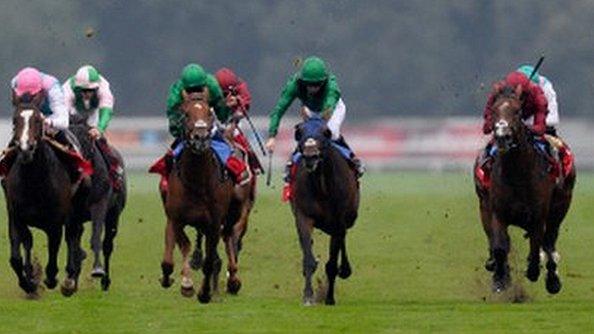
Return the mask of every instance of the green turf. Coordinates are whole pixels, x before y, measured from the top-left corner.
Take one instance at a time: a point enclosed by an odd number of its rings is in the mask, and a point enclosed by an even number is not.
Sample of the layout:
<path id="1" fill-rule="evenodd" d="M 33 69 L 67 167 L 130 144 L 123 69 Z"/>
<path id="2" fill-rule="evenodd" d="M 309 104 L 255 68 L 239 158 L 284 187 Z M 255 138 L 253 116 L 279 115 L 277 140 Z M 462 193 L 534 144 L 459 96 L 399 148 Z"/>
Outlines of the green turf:
<path id="1" fill-rule="evenodd" d="M 514 249 L 511 258 L 515 264 L 516 288 L 504 296 L 490 294 L 488 274 L 482 268 L 486 253 L 487 244 L 478 220 L 477 203 L 469 175 L 457 173 L 444 174 L 408 173 L 370 174 L 363 179 L 360 218 L 348 236 L 347 243 L 353 267 L 353 277 L 337 281 L 336 307 L 320 305 L 308 308 L 301 306 L 301 255 L 289 206 L 279 203 L 279 189 L 271 190 L 262 185 L 241 258 L 240 273 L 244 284 L 239 296 L 218 295 L 210 305 L 199 305 L 195 298 L 187 299 L 180 296 L 178 283 L 166 291 L 158 283 L 163 245 L 163 213 L 156 190 L 157 178 L 137 175 L 131 176 L 129 203 L 122 220 L 113 260 L 113 285 L 108 294 L 100 291 L 99 284 L 88 278 L 91 261 L 86 260 L 79 293 L 70 298 L 62 297 L 58 291 L 43 291 L 38 300 L 26 300 L 8 263 L 7 227 L 0 229 L 0 332 L 15 333 L 49 332 L 72 333 L 113 333 L 122 332 L 163 333 L 230 332 L 423 332 L 434 331 L 457 332 L 503 332 L 510 331 L 587 332 L 594 328 L 591 316 L 594 309 L 594 264 L 591 247 L 594 236 L 594 175 L 580 175 L 572 208 L 563 226 L 558 246 L 562 259 L 560 271 L 564 285 L 560 294 L 551 298 L 545 291 L 543 279 L 533 285 L 523 278 L 527 245 L 517 230 L 512 233 Z M 316 233 L 316 252 L 324 262 L 327 257 L 327 237 Z M 35 233 L 35 254 L 45 263 L 45 236 Z M 59 278 L 63 277 L 65 247 L 62 247 Z M 510 303 L 514 296 L 527 300 L 523 303 Z M 323 278 L 323 261 L 316 275 Z M 83 245 L 88 248 L 88 233 Z"/>

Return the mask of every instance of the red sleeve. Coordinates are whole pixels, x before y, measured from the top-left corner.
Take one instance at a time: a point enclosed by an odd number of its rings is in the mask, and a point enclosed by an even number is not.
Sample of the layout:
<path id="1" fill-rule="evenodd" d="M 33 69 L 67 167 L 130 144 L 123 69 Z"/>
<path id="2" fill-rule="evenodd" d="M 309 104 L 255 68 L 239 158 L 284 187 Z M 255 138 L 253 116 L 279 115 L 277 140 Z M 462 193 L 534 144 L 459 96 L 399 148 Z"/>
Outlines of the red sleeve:
<path id="1" fill-rule="evenodd" d="M 548 104 L 544 93 L 540 87 L 536 85 L 531 85 L 531 100 L 534 114 L 533 131 L 539 135 L 543 135 L 545 131 L 546 127 L 546 118 L 548 111 Z"/>
<path id="2" fill-rule="evenodd" d="M 491 109 L 494 102 L 495 96 L 496 94 L 492 92 L 489 96 L 487 103 L 485 107 L 483 116 L 484 118 L 483 128 L 483 132 L 484 134 L 488 134 L 492 131 L 493 127 L 492 115 L 492 111 Z"/>
<path id="3" fill-rule="evenodd" d="M 246 82 L 241 82 L 237 87 L 237 92 L 240 99 L 240 102 L 242 106 L 246 113 L 249 109 L 251 104 L 251 95 L 249 91 L 248 86 Z"/>

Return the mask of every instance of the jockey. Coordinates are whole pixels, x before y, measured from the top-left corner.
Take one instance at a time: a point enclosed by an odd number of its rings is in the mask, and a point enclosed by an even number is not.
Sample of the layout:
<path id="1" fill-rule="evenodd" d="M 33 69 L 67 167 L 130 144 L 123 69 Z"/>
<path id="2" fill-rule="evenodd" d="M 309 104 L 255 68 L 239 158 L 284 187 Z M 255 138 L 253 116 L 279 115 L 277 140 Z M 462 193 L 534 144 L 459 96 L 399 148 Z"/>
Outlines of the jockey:
<path id="1" fill-rule="evenodd" d="M 215 76 L 224 96 L 226 105 L 231 111 L 234 119 L 239 120 L 245 116 L 246 116 L 250 108 L 251 100 L 251 95 L 249 91 L 247 83 L 240 78 L 231 70 L 227 68 L 222 68 L 215 73 Z M 251 169 L 257 173 L 262 173 L 262 167 L 249 142 L 239 128 L 236 128 L 233 134 L 234 140 L 248 156 L 248 159 Z"/>
<path id="2" fill-rule="evenodd" d="M 546 119 L 546 133 L 551 135 L 556 136 L 556 131 L 555 126 L 559 124 L 559 119 L 557 97 L 556 93 L 551 82 L 545 77 L 536 72 L 531 79 L 531 81 L 539 86 L 543 91 L 547 101 L 548 109 L 548 113 Z M 530 65 L 521 65 L 517 70 L 517 72 L 523 73 L 526 77 L 530 77 L 534 70 L 534 67 Z"/>
<path id="3" fill-rule="evenodd" d="M 515 87 L 519 85 L 522 87 L 523 95 L 521 98 L 523 100 L 522 113 L 522 120 L 526 123 L 527 120 L 533 119 L 532 131 L 538 136 L 544 135 L 546 127 L 547 105 L 547 101 L 541 88 L 535 84 L 531 82 L 525 74 L 518 72 L 512 72 L 507 75 L 505 79 L 496 84 L 496 86 L 508 86 Z M 492 110 L 492 106 L 497 96 L 497 92 L 493 91 L 490 95 L 484 110 L 483 134 L 487 134 L 491 133 L 493 129 Z"/>
<path id="4" fill-rule="evenodd" d="M 109 82 L 91 65 L 84 65 L 78 69 L 75 75 L 67 79 L 62 87 L 65 96 L 66 106 L 70 115 L 81 114 L 87 119 L 87 123 L 90 128 L 89 135 L 92 139 L 97 140 L 97 145 L 109 168 L 110 177 L 116 188 L 120 187 L 123 180 L 123 168 L 120 164 L 103 135 L 111 119 L 113 112 L 114 98 L 111 91 Z"/>
<path id="5" fill-rule="evenodd" d="M 86 162 L 80 154 L 80 145 L 72 133 L 68 132 L 69 121 L 68 112 L 64 102 L 65 101 L 63 92 L 59 82 L 55 77 L 41 72 L 37 69 L 32 67 L 27 67 L 18 72 L 16 76 L 11 80 L 12 98 L 14 104 L 18 98 L 24 101 L 33 101 L 40 93 L 43 97 L 41 105 L 39 106 L 41 113 L 45 116 L 44 121 L 45 133 L 70 150 L 69 154 L 78 165 L 79 169 L 86 169 L 80 163 Z"/>
<path id="6" fill-rule="evenodd" d="M 298 98 L 302 104 L 307 115 L 319 115 L 326 120 L 333 141 L 347 149 L 350 153 L 348 158 L 356 170 L 359 177 L 363 174 L 364 169 L 360 161 L 349 148 L 340 133 L 340 129 L 346 113 L 346 107 L 341 97 L 341 93 L 335 75 L 329 72 L 324 61 L 318 57 L 312 56 L 305 60 L 300 71 L 290 77 L 282 91 L 281 96 L 275 107 L 270 114 L 269 133 L 269 138 L 266 144 L 267 151 L 273 152 L 275 147 L 275 138 L 282 117 L 293 101 Z M 294 162 L 292 158 L 287 165 L 285 181 L 289 186 L 292 176 L 291 167 Z"/>
<path id="7" fill-rule="evenodd" d="M 224 101 L 222 92 L 215 77 L 207 73 L 200 65 L 194 64 L 188 64 L 183 70 L 181 74 L 181 78 L 171 85 L 167 102 L 167 113 L 170 134 L 176 139 L 172 146 L 175 152 L 181 152 L 184 143 L 181 137 L 184 131 L 183 115 L 179 108 L 183 101 L 183 93 L 206 92 L 209 99 L 208 103 L 214 110 L 218 120 L 223 123 L 227 121 L 230 115 L 230 111 Z M 238 157 L 235 151 L 222 135 L 222 130 L 215 126 L 212 137 L 213 149 L 220 160 L 234 176 L 234 181 L 241 185 L 247 184 L 251 179 L 251 174 L 245 163 Z M 161 173 L 164 177 L 168 175 L 169 170 L 164 171 L 159 166 L 164 159 L 161 159 L 151 167 L 150 171 Z M 162 189 L 164 185 L 162 180 Z M 167 155 L 171 156 L 172 152 Z"/>

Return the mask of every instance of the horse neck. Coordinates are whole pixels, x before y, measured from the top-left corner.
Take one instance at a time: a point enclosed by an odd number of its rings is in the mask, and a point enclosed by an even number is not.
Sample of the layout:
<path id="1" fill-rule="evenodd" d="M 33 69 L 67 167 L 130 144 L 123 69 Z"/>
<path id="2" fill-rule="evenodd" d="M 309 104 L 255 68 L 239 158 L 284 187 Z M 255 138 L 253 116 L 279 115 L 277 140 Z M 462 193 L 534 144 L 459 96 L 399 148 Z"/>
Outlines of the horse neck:
<path id="1" fill-rule="evenodd" d="M 17 166 L 20 176 L 20 182 L 34 188 L 39 188 L 40 186 L 53 178 L 55 173 L 58 161 L 48 144 L 41 140 L 33 155 L 32 161 L 26 164 L 22 163 L 17 157 Z"/>
<path id="2" fill-rule="evenodd" d="M 184 149 L 178 163 L 179 173 L 182 183 L 187 187 L 191 189 L 207 189 L 207 187 L 212 181 L 213 176 L 218 175 L 214 153 L 210 149 L 199 154 L 194 152 L 190 149 Z"/>
<path id="3" fill-rule="evenodd" d="M 333 148 L 330 146 L 325 148 L 320 163 L 319 170 L 311 175 L 314 180 L 312 183 L 317 193 L 324 196 L 331 194 L 343 194 L 346 190 L 345 184 L 346 185 L 349 171 L 349 167 L 340 154 Z"/>
<path id="4" fill-rule="evenodd" d="M 526 128 L 523 125 L 518 135 L 518 140 L 517 147 L 504 154 L 499 157 L 502 177 L 506 180 L 521 182 L 528 181 L 528 176 L 533 170 L 536 162 L 534 149 L 529 141 L 529 134 Z"/>

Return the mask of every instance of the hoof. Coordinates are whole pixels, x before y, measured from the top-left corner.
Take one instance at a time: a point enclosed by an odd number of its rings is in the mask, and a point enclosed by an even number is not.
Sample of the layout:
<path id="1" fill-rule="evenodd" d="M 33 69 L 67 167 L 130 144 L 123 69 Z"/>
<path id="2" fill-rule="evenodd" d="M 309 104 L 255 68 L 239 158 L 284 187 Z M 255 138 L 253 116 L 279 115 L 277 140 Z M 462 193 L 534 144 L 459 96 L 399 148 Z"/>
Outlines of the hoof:
<path id="1" fill-rule="evenodd" d="M 164 277 L 159 280 L 163 288 L 167 288 L 171 287 L 175 279 L 167 277 L 169 278 L 166 278 Z"/>
<path id="2" fill-rule="evenodd" d="M 91 276 L 94 278 L 101 278 L 105 275 L 105 271 L 103 267 L 101 266 L 97 266 L 92 269 Z"/>
<path id="3" fill-rule="evenodd" d="M 199 302 L 203 304 L 209 303 L 211 299 L 211 298 L 210 294 L 200 292 L 197 297 Z"/>
<path id="4" fill-rule="evenodd" d="M 101 286 L 103 291 L 108 291 L 111 284 L 111 279 L 106 275 L 101 278 Z"/>
<path id="5" fill-rule="evenodd" d="M 535 282 L 538 280 L 540 273 L 540 269 L 539 265 L 529 265 L 527 270 L 526 272 L 526 276 L 531 282 Z"/>
<path id="6" fill-rule="evenodd" d="M 325 304 L 328 305 L 335 305 L 336 302 L 335 302 L 334 298 L 326 298 L 325 300 Z"/>
<path id="7" fill-rule="evenodd" d="M 76 291 L 77 289 L 77 285 L 75 280 L 71 279 L 65 279 L 62 284 L 61 287 L 61 292 L 63 296 L 68 297 L 72 296 Z"/>
<path id="8" fill-rule="evenodd" d="M 233 279 L 229 279 L 227 283 L 227 292 L 231 294 L 236 295 L 239 291 L 240 290 L 242 285 L 241 281 L 237 278 Z"/>
<path id="9" fill-rule="evenodd" d="M 557 274 L 555 273 L 549 273 L 547 274 L 546 283 L 546 287 L 547 291 L 551 294 L 556 294 L 561 290 L 562 286 L 561 282 Z"/>
<path id="10" fill-rule="evenodd" d="M 193 286 L 186 287 L 182 286 L 180 292 L 181 290 L 181 295 L 184 297 L 192 297 L 195 295 L 195 291 L 193 287 Z"/>
<path id="11" fill-rule="evenodd" d="M 56 279 L 54 278 L 52 279 L 46 278 L 44 281 L 45 286 L 49 289 L 54 289 L 57 285 L 58 283 Z"/>
<path id="12" fill-rule="evenodd" d="M 510 280 L 508 275 L 507 277 L 501 278 L 495 278 L 493 279 L 492 288 L 493 292 L 498 293 L 500 293 L 504 291 L 508 288 Z"/>
<path id="13" fill-rule="evenodd" d="M 307 307 L 310 307 L 315 305 L 315 302 L 313 297 L 304 297 L 303 301 L 303 305 Z"/>
<path id="14" fill-rule="evenodd" d="M 24 291 L 26 293 L 29 295 L 33 295 L 36 294 L 37 290 L 37 285 L 32 281 L 26 281 L 19 285 Z"/>
<path id="15" fill-rule="evenodd" d="M 351 276 L 352 272 L 350 265 L 348 263 L 346 264 L 342 264 L 338 269 L 338 276 L 342 279 L 346 279 Z"/>

